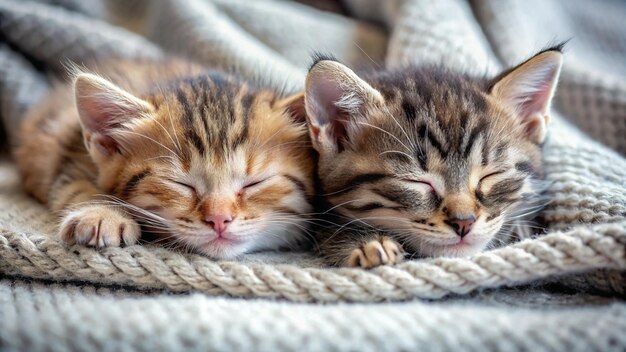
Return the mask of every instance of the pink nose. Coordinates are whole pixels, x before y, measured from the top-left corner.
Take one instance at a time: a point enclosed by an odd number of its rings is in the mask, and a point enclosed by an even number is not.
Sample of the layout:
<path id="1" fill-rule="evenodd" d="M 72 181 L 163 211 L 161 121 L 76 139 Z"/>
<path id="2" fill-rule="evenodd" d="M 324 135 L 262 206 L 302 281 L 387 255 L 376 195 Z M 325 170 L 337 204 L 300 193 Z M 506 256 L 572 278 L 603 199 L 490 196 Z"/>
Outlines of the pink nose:
<path id="1" fill-rule="evenodd" d="M 219 234 L 225 231 L 228 226 L 232 221 L 232 215 L 228 213 L 223 213 L 221 214 L 209 214 L 203 217 L 204 222 L 210 226 Z"/>
<path id="2" fill-rule="evenodd" d="M 469 233 L 476 220 L 475 215 L 471 214 L 466 215 L 458 215 L 451 218 L 446 221 L 445 222 L 462 238 Z"/>

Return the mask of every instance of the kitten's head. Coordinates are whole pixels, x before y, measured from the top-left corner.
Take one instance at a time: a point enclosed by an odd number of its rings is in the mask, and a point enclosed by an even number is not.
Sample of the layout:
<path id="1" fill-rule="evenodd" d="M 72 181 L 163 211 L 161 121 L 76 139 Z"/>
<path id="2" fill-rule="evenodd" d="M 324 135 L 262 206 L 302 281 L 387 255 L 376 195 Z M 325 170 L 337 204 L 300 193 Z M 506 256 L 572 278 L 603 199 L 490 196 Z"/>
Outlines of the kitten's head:
<path id="1" fill-rule="evenodd" d="M 99 171 L 98 186 L 132 213 L 151 232 L 215 258 L 231 258 L 252 250 L 273 249 L 300 241 L 311 206 L 313 162 L 310 157 L 310 144 L 304 121 L 303 95 L 281 98 L 269 91 L 255 90 L 229 76 L 213 73 L 178 80 L 154 87 L 143 95 L 135 96 L 101 77 L 90 74 L 79 74 L 74 81 L 76 100 L 87 148 Z"/>
<path id="2" fill-rule="evenodd" d="M 389 231 L 397 239 L 422 256 L 466 256 L 484 249 L 504 227 L 526 212 L 532 212 L 530 200 L 538 194 L 537 180 L 543 177 L 541 145 L 546 135 L 550 103 L 560 71 L 562 56 L 559 48 L 543 51 L 514 68 L 489 81 L 473 79 L 439 67 L 416 67 L 395 71 L 382 71 L 361 78 L 345 66 L 331 59 L 319 59 L 311 68 L 306 81 L 305 102 L 310 132 L 314 148 L 320 153 L 318 174 L 324 197 L 343 215 Z"/>

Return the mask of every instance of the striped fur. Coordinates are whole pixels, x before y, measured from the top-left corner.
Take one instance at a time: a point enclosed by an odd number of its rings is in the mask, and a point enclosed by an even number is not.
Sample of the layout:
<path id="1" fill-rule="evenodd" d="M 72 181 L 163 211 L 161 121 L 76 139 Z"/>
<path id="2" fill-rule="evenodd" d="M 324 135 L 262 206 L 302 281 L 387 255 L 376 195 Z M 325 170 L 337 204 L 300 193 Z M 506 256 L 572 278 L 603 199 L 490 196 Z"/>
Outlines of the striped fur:
<path id="1" fill-rule="evenodd" d="M 232 258 L 249 251 L 292 246 L 302 240 L 311 208 L 313 164 L 302 109 L 302 95 L 283 98 L 273 91 L 257 88 L 230 75 L 205 69 L 184 61 L 171 60 L 164 62 L 111 61 L 97 65 L 98 74 L 76 72 L 73 85 L 61 85 L 27 117 L 23 125 L 21 143 L 15 154 L 27 190 L 52 210 L 61 214 L 60 235 L 66 242 L 98 247 L 135 243 L 140 238 L 141 228 L 164 242 L 199 251 L 214 258 Z M 233 218 L 226 232 L 219 236 L 206 219 L 213 213 L 227 211 Z"/>
<path id="2" fill-rule="evenodd" d="M 466 76 L 439 66 L 409 67 L 397 70 L 381 70 L 360 76 L 331 58 L 319 57 L 309 71 L 305 94 L 306 108 L 313 145 L 319 153 L 318 178 L 326 202 L 336 213 L 333 221 L 342 225 L 321 232 L 319 251 L 331 264 L 368 267 L 401 261 L 404 250 L 415 256 L 465 256 L 503 242 L 513 235 L 513 229 L 539 210 L 540 186 L 543 175 L 541 148 L 549 118 L 549 104 L 555 88 L 561 63 L 560 46 L 541 52 L 529 60 L 491 80 Z"/>

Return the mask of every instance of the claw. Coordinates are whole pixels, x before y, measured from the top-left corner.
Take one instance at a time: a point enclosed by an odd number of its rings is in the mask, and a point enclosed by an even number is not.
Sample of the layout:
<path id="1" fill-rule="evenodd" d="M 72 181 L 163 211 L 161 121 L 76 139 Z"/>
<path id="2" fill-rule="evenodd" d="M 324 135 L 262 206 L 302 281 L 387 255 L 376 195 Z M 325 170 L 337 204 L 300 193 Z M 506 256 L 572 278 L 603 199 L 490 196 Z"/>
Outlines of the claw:
<path id="1" fill-rule="evenodd" d="M 389 264 L 396 264 L 400 262 L 404 259 L 403 251 L 401 245 L 389 237 L 383 236 L 378 239 L 368 242 L 359 248 L 353 250 L 346 263 L 346 266 L 351 267 L 371 268 L 382 265 Z"/>

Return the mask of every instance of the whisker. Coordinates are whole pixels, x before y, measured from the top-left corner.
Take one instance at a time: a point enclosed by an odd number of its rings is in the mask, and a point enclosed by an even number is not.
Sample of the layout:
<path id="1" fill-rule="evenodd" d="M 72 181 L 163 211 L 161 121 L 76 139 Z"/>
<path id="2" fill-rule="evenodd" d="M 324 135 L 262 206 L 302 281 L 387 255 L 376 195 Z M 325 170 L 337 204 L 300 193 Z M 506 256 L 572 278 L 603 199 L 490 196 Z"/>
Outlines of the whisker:
<path id="1" fill-rule="evenodd" d="M 379 127 L 365 122 L 360 121 L 357 123 L 364 125 L 365 125 L 378 130 L 384 133 L 385 133 L 393 138 L 399 143 L 409 152 L 411 152 L 411 149 L 406 146 L 401 140 L 391 133 Z"/>
<path id="2" fill-rule="evenodd" d="M 352 42 L 375 66 L 380 69 L 381 68 L 379 64 L 374 61 L 354 40 Z"/>
<path id="3" fill-rule="evenodd" d="M 176 141 L 175 145 L 177 146 L 178 151 L 182 151 L 180 141 L 178 138 L 176 130 L 172 116 L 170 109 L 169 103 L 166 96 L 163 91 L 161 85 L 157 84 L 157 88 L 159 89 L 162 96 L 163 96 L 163 100 L 167 110 L 170 123 L 171 126 L 175 137 L 176 137 Z"/>
<path id="4" fill-rule="evenodd" d="M 390 116 L 396 124 L 400 129 L 403 134 L 404 134 L 406 138 L 408 143 L 414 148 L 416 147 L 415 139 L 411 139 L 406 131 L 402 126 L 391 112 L 387 106 L 385 106 L 385 110 L 388 116 Z M 412 156 L 411 159 L 413 159 Z"/>
<path id="5" fill-rule="evenodd" d="M 385 151 L 380 153 L 379 156 L 381 156 L 388 153 L 396 153 L 401 154 L 408 157 L 408 158 L 412 159 L 414 158 L 410 155 L 406 153 L 400 151 L 390 150 L 389 151 Z"/>
<path id="6" fill-rule="evenodd" d="M 167 150 L 174 155 L 178 155 L 178 154 L 168 147 L 154 139 L 150 137 L 140 133 L 134 131 L 126 130 L 119 130 L 115 133 L 120 133 L 125 134 L 123 133 L 129 134 L 136 135 L 147 139 Z"/>

